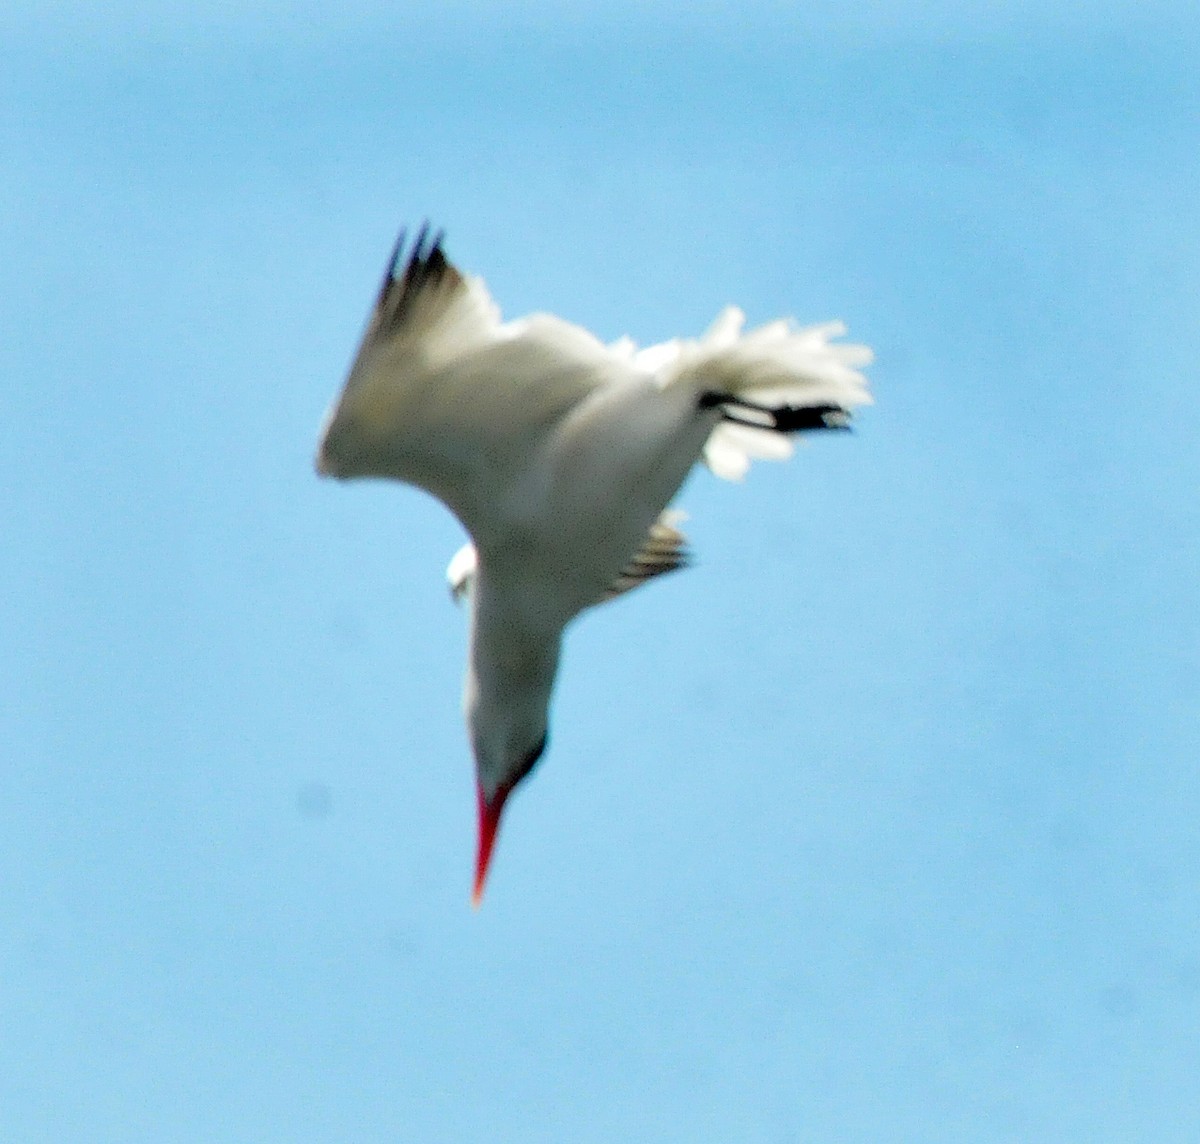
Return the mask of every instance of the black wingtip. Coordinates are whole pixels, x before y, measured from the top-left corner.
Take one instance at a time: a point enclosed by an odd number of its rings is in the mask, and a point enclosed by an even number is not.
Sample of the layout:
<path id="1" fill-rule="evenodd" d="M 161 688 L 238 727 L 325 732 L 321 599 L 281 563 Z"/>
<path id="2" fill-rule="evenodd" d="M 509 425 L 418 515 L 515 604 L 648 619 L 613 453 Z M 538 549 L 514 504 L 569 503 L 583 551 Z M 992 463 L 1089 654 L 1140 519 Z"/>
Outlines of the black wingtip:
<path id="1" fill-rule="evenodd" d="M 809 407 L 783 406 L 772 411 L 775 418 L 775 429 L 780 432 L 791 433 L 824 430 L 851 431 L 851 414 L 840 406 L 830 404 Z"/>
<path id="2" fill-rule="evenodd" d="M 430 224 L 426 220 L 421 226 L 411 250 L 404 272 L 400 279 L 405 282 L 416 281 L 418 285 L 428 280 L 438 278 L 445 270 L 448 264 L 442 248 L 445 232 L 439 229 L 430 240 Z"/>
<path id="3" fill-rule="evenodd" d="M 737 424 L 788 434 L 821 430 L 851 431 L 851 412 L 840 405 L 824 404 L 808 406 L 766 406 L 738 397 L 711 391 L 702 394 L 697 402 L 700 409 L 719 409 L 724 420 Z"/>
<path id="4" fill-rule="evenodd" d="M 406 275 L 411 273 L 423 263 L 427 256 L 426 247 L 430 225 L 428 220 L 424 220 L 417 234 L 406 269 Z"/>
<path id="5" fill-rule="evenodd" d="M 407 233 L 406 228 L 402 227 L 399 232 L 387 261 L 379 292 L 379 299 L 382 300 L 398 277 L 398 270 L 405 248 Z"/>
<path id="6" fill-rule="evenodd" d="M 390 255 L 377 303 L 387 325 L 394 326 L 403 320 L 413 300 L 428 287 L 437 285 L 452 269 L 442 249 L 445 232 L 440 229 L 431 235 L 431 224 L 426 220 L 421 225 L 413 242 L 409 246 L 407 228 L 401 229 Z"/>
<path id="7" fill-rule="evenodd" d="M 430 240 L 430 223 L 426 219 L 421 225 L 411 246 L 407 243 L 408 229 L 402 227 L 388 257 L 384 279 L 385 285 L 391 282 L 399 282 L 413 275 L 442 269 L 447 263 L 442 246 L 445 236 L 445 229 L 438 229 Z"/>

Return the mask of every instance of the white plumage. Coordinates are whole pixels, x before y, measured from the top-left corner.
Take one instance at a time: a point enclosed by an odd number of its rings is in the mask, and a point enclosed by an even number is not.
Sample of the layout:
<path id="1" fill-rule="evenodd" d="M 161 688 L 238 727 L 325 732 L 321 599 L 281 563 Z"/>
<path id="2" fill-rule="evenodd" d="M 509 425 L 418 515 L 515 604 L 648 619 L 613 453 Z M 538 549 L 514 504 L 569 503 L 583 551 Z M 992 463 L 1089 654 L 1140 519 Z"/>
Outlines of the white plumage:
<path id="1" fill-rule="evenodd" d="M 390 477 L 422 487 L 441 499 L 462 522 L 473 542 L 455 555 L 447 572 L 454 595 L 469 600 L 472 625 L 463 703 L 476 763 L 480 824 L 474 899 L 480 898 L 501 813 L 510 791 L 531 771 L 545 747 L 549 706 L 564 628 L 580 611 L 686 563 L 686 541 L 676 526 L 682 517 L 666 506 L 700 458 L 721 477 L 740 479 L 754 460 L 790 457 L 790 432 L 846 427 L 851 409 L 871 401 L 861 368 L 872 360 L 868 347 L 832 341 L 846 331 L 840 322 L 798 329 L 786 319 L 743 332 L 744 316 L 730 305 L 698 340 L 677 339 L 640 350 L 627 337 L 606 346 L 586 330 L 547 313 L 504 323 L 482 280 L 463 275 L 446 260 L 440 240 L 423 229 L 408 254 L 401 234 L 347 382 L 325 421 L 317 456 L 318 472 L 335 477 Z"/>

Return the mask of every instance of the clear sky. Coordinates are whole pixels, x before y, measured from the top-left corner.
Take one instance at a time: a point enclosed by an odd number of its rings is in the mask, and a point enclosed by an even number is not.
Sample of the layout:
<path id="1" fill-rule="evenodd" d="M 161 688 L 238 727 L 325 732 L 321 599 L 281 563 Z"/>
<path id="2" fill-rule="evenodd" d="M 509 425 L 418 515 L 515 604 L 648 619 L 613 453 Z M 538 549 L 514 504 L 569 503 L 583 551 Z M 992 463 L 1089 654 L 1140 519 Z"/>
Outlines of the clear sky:
<path id="1" fill-rule="evenodd" d="M 1193 1142 L 1200 1130 L 1200 616 L 1197 586 L 1200 392 L 1200 16 L 1190 3 L 670 4 L 86 3 L 7 0 L 0 15 L 0 488 L 0 1138 L 16 1142 L 693 1142 Z M 740 488 L 698 473 L 682 495 L 699 564 L 584 618 L 570 634 L 547 760 L 510 808 L 483 911 L 469 910 L 475 793 L 458 703 L 465 632 L 441 576 L 462 535 L 441 506 L 409 488 L 318 482 L 310 465 L 320 418 L 340 385 L 396 229 L 428 217 L 447 229 L 450 256 L 485 278 L 508 315 L 548 308 L 612 338 L 698 333 L 728 301 L 758 320 L 842 318 L 877 351 L 876 399 L 854 436 L 815 441 L 786 466 L 758 466 Z"/>

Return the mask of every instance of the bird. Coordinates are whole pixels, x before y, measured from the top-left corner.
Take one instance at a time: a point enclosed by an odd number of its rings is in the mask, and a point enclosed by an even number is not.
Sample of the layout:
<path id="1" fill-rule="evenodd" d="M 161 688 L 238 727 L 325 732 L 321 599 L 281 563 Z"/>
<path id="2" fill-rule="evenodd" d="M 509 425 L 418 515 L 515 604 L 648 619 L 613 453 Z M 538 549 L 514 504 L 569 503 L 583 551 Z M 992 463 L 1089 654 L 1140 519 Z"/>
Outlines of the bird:
<path id="1" fill-rule="evenodd" d="M 550 706 L 566 629 L 579 614 L 689 564 L 690 553 L 673 498 L 697 462 L 724 479 L 741 480 L 753 461 L 789 458 L 796 433 L 846 430 L 855 409 L 873 402 L 863 368 L 873 361 L 870 347 L 837 340 L 848 332 L 840 320 L 804 327 L 783 318 L 746 331 L 743 311 L 727 305 L 699 338 L 678 338 L 641 348 L 627 336 L 606 344 L 589 330 L 546 311 L 505 322 L 482 279 L 459 270 L 445 255 L 445 235 L 425 223 L 410 243 L 401 229 L 346 380 L 322 424 L 315 463 L 318 474 L 339 479 L 388 478 L 426 489 L 453 513 L 470 538 L 446 569 L 452 595 L 470 610 L 463 709 L 475 766 L 478 824 L 472 904 L 482 900 L 502 815 L 513 791 L 530 775 L 547 749 Z"/>

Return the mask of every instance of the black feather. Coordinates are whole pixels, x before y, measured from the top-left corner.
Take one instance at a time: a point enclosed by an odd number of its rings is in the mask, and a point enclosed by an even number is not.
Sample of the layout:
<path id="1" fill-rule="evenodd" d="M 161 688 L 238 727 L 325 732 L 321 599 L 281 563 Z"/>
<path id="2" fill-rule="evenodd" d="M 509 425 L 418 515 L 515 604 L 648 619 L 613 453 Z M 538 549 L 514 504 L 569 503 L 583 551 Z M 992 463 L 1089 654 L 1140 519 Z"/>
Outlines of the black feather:
<path id="1" fill-rule="evenodd" d="M 700 396 L 698 405 L 701 410 L 719 409 L 723 419 L 732 423 L 788 434 L 820 430 L 850 430 L 850 411 L 834 404 L 764 406 L 743 398 L 709 390 Z"/>
<path id="2" fill-rule="evenodd" d="M 430 240 L 430 225 L 427 221 L 422 223 L 415 240 L 406 255 L 407 230 L 401 230 L 390 257 L 377 304 L 381 325 L 389 331 L 394 331 L 405 323 L 416 299 L 424 292 L 440 285 L 446 277 L 454 272 L 442 249 L 444 231 L 438 230 Z"/>

